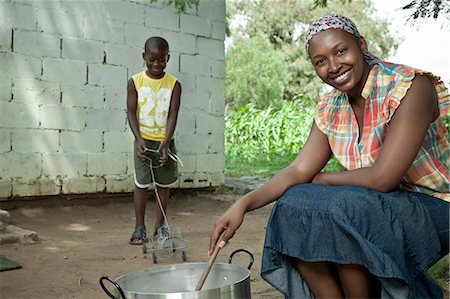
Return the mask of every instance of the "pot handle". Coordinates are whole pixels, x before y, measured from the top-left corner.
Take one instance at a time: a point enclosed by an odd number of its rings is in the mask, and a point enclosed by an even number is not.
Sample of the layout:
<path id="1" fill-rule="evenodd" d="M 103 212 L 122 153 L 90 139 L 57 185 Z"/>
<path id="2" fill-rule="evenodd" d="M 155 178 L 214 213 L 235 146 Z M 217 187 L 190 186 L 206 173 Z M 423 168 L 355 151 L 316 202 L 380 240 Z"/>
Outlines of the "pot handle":
<path id="1" fill-rule="evenodd" d="M 250 262 L 247 268 L 249 270 L 250 270 L 252 266 L 254 261 L 254 257 L 252 253 L 249 251 L 245 249 L 237 249 L 230 254 L 229 261 L 230 265 L 232 263 L 232 259 L 235 254 L 239 252 L 243 252 L 247 253 L 250 257 Z"/>
<path id="2" fill-rule="evenodd" d="M 110 277 L 106 276 L 102 276 L 99 281 L 102 288 L 107 295 L 111 298 L 116 299 L 121 299 L 119 298 L 117 298 L 109 292 L 107 288 L 104 285 L 103 281 L 106 280 L 110 282 L 119 292 L 121 296 L 121 298 L 125 299 L 126 299 L 125 295 L 124 295 L 123 291 L 118 283 L 111 279 Z"/>

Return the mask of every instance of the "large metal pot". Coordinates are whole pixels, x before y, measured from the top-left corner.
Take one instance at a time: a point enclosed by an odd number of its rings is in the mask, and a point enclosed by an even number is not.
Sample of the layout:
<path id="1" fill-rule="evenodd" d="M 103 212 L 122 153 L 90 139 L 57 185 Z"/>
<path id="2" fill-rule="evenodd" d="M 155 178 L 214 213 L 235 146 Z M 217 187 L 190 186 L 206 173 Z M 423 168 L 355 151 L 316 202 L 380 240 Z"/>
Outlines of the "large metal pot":
<path id="1" fill-rule="evenodd" d="M 123 275 L 114 280 L 107 276 L 100 277 L 100 284 L 102 288 L 109 297 L 117 299 L 160 299 L 164 298 L 177 299 L 192 299 L 196 298 L 221 299 L 236 299 L 240 298 L 244 299 L 251 298 L 250 279 L 250 269 L 254 260 L 253 254 L 244 249 L 239 249 L 231 253 L 229 259 L 229 263 L 214 263 L 210 271 L 201 291 L 194 291 L 195 288 L 207 264 L 205 263 L 189 263 L 166 265 L 143 269 Z M 250 257 L 250 262 L 247 269 L 238 265 L 232 264 L 232 258 L 238 252 L 246 252 Z M 114 287 L 113 295 L 104 285 L 104 281 L 110 282 Z"/>

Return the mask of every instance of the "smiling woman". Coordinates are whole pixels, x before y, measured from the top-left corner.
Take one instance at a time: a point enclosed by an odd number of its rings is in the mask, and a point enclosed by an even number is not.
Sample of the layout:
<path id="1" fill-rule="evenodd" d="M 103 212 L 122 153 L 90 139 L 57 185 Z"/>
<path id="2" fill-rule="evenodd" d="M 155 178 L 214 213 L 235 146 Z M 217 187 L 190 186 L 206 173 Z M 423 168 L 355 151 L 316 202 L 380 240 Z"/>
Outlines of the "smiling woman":
<path id="1" fill-rule="evenodd" d="M 223 240 L 228 241 L 240 226 L 246 213 L 277 200 L 268 223 L 262 263 L 262 277 L 288 298 L 439 298 L 443 296 L 438 285 L 429 278 L 426 270 L 441 257 L 448 253 L 449 239 L 449 178 L 448 171 L 449 137 L 442 118 L 450 109 L 450 97 L 444 84 L 434 75 L 414 68 L 382 61 L 370 53 L 367 44 L 352 21 L 341 15 L 333 13 L 320 18 L 312 24 L 306 36 L 306 50 L 318 76 L 334 89 L 322 97 L 316 108 L 315 117 L 309 137 L 295 160 L 261 187 L 247 194 L 233 204 L 217 222 L 211 236 L 210 253 L 223 233 Z M 321 172 L 333 154 L 346 171 L 336 172 Z"/>

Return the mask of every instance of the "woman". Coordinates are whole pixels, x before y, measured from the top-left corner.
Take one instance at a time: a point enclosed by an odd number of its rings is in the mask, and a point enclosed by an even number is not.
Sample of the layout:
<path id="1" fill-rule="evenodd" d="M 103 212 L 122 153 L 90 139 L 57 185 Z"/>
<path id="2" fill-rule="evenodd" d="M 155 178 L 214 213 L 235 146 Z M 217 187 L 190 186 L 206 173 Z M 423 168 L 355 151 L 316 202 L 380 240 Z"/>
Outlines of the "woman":
<path id="1" fill-rule="evenodd" d="M 341 15 L 332 13 L 313 22 L 306 36 L 306 50 L 318 76 L 335 89 L 323 97 L 317 106 L 315 118 L 308 140 L 295 160 L 263 186 L 245 195 L 231 206 L 217 222 L 211 235 L 210 253 L 223 232 L 219 246 L 224 246 L 242 223 L 245 213 L 277 200 L 268 223 L 263 254 L 262 277 L 288 298 L 442 298 L 441 289 L 426 275 L 426 270 L 448 251 L 449 191 L 448 165 L 449 153 L 449 137 L 442 118 L 448 111 L 450 102 L 448 93 L 442 82 L 431 74 L 413 68 L 381 61 L 369 52 L 367 44 L 352 21 Z M 334 173 L 320 172 L 333 154 L 348 171 Z"/>

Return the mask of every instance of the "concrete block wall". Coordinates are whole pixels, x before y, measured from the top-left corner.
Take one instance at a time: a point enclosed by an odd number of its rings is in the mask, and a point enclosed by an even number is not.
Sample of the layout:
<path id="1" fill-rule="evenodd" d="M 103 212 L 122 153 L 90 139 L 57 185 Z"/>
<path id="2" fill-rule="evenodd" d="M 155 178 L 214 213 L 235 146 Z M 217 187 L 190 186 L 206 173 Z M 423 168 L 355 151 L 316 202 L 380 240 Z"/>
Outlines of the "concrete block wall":
<path id="1" fill-rule="evenodd" d="M 163 0 L 151 4 L 145 0 L 98 0 L 94 1 L 52 0 L 0 0 L 0 127 L 0 200 L 7 200 L 14 197 L 101 192 L 127 192 L 133 189 L 132 135 L 126 120 L 126 81 L 135 73 L 144 69 L 141 53 L 146 39 L 153 35 L 164 36 L 170 44 L 171 56 L 167 70 L 176 76 L 182 84 L 181 108 L 175 137 L 179 155 L 185 166 L 180 168 L 180 179 L 175 187 L 184 188 L 219 186 L 224 183 L 224 81 L 225 73 L 224 50 L 225 26 L 225 0 L 201 0 L 199 6 L 180 14 Z"/>

